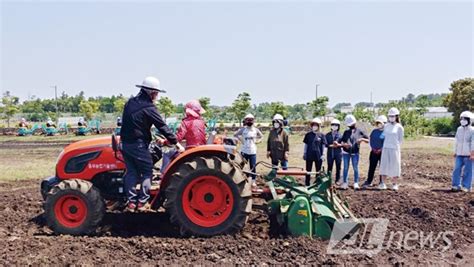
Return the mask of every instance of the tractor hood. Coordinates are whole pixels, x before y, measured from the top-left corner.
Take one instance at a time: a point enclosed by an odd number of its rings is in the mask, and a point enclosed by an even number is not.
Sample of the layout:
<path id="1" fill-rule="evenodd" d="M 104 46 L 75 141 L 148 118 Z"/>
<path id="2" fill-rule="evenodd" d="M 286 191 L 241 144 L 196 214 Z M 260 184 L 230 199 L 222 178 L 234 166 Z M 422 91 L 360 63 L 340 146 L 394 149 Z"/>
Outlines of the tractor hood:
<path id="1" fill-rule="evenodd" d="M 87 148 L 98 147 L 111 146 L 111 137 L 107 136 L 105 137 L 100 137 L 88 139 L 83 140 L 75 142 L 65 147 L 63 153 L 65 154 L 69 152 L 74 150 Z"/>

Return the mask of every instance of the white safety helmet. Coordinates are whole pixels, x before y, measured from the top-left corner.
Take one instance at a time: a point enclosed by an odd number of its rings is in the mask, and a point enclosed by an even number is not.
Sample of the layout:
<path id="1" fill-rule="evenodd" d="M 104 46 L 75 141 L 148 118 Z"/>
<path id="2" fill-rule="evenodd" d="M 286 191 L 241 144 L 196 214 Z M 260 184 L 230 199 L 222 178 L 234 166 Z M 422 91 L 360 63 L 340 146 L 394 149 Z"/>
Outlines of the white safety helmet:
<path id="1" fill-rule="evenodd" d="M 357 121 L 355 117 L 351 114 L 347 115 L 345 118 L 345 122 L 346 126 L 348 126 L 349 127 L 354 125 Z"/>
<path id="2" fill-rule="evenodd" d="M 283 121 L 284 120 L 283 116 L 279 114 L 275 114 L 273 118 L 273 120 L 279 120 Z"/>
<path id="3" fill-rule="evenodd" d="M 316 124 L 321 125 L 322 123 L 321 119 L 319 118 L 315 118 L 311 121 L 311 125 Z"/>
<path id="4" fill-rule="evenodd" d="M 334 119 L 331 121 L 331 125 L 340 125 L 341 124 L 339 120 L 338 119 Z"/>
<path id="5" fill-rule="evenodd" d="M 26 122 L 26 119 L 25 118 L 21 118 L 21 122 L 24 122 L 22 123 Z"/>
<path id="6" fill-rule="evenodd" d="M 160 83 L 158 79 L 154 77 L 148 76 L 150 77 L 146 77 L 143 81 L 141 85 L 135 85 L 140 88 L 152 90 L 158 91 L 164 93 L 167 91 L 160 89 Z"/>
<path id="7" fill-rule="evenodd" d="M 251 114 L 250 113 L 248 114 L 243 118 L 246 119 L 254 119 L 255 117 Z"/>
<path id="8" fill-rule="evenodd" d="M 400 114 L 400 112 L 397 108 L 393 107 L 391 108 L 390 108 L 388 112 L 388 116 L 396 116 Z"/>
<path id="9" fill-rule="evenodd" d="M 464 111 L 460 114 L 460 118 L 465 118 L 474 119 L 474 114 L 472 112 L 468 111 Z"/>
<path id="10" fill-rule="evenodd" d="M 379 115 L 376 119 L 375 121 L 376 123 L 379 122 L 383 124 L 387 123 L 387 121 L 388 121 L 386 116 L 384 115 Z"/>

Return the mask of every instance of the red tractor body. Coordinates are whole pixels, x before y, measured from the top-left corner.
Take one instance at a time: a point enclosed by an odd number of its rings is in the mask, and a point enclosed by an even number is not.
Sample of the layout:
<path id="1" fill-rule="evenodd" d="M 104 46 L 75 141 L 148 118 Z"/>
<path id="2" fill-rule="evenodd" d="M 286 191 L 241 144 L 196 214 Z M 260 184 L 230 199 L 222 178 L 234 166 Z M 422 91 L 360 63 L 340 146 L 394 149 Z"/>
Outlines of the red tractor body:
<path id="1" fill-rule="evenodd" d="M 166 173 L 160 175 L 160 182 L 153 185 L 150 193 L 152 209 L 157 210 L 163 206 L 170 214 L 171 221 L 181 226 L 181 232 L 198 235 L 207 236 L 232 232 L 242 228 L 251 207 L 251 195 L 250 184 L 242 172 L 243 161 L 235 150 L 235 146 L 219 145 L 205 145 L 187 150 L 172 161 L 168 167 Z M 58 157 L 55 176 L 44 180 L 41 185 L 41 190 L 45 203 L 45 212 L 48 225 L 58 233 L 77 234 L 88 234 L 94 230 L 109 206 L 123 206 L 126 202 L 123 177 L 126 169 L 118 144 L 120 138 L 113 136 L 88 139 L 71 144 L 64 149 Z"/>

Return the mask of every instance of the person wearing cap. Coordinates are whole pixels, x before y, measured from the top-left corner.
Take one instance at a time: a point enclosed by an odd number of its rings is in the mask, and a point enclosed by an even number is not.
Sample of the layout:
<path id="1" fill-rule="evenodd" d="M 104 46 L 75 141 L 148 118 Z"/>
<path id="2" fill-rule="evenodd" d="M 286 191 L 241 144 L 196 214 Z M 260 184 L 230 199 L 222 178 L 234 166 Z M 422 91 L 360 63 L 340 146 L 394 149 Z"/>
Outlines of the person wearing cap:
<path id="1" fill-rule="evenodd" d="M 334 164 L 335 166 L 335 182 L 338 186 L 341 181 L 341 175 L 342 151 L 340 141 L 342 136 L 339 131 L 340 129 L 340 121 L 334 118 L 331 122 L 331 131 L 326 134 L 327 156 L 327 160 L 328 172 L 332 172 Z"/>
<path id="2" fill-rule="evenodd" d="M 27 129 L 29 126 L 25 118 L 21 118 L 20 122 L 19 123 L 19 128 L 22 128 Z"/>
<path id="3" fill-rule="evenodd" d="M 150 206 L 148 202 L 152 176 L 153 164 L 152 157 L 148 150 L 149 145 L 152 139 L 151 132 L 151 126 L 154 125 L 167 140 L 170 144 L 176 145 L 179 151 L 184 151 L 184 148 L 179 144 L 176 136 L 168 126 L 159 113 L 154 103 L 158 96 L 158 92 L 166 92 L 160 88 L 160 83 L 158 79 L 154 77 L 147 77 L 139 86 L 140 92 L 135 96 L 130 98 L 125 105 L 122 117 L 122 126 L 120 132 L 122 147 L 122 152 L 127 171 L 124 177 L 126 196 L 128 201 L 127 206 L 127 210 L 131 212 L 148 210 Z M 137 182 L 141 184 L 139 193 L 136 190 Z"/>
<path id="4" fill-rule="evenodd" d="M 340 188 L 344 190 L 348 189 L 348 179 L 349 165 L 351 161 L 354 173 L 354 182 L 353 186 L 354 190 L 359 189 L 359 169 L 358 171 L 359 158 L 360 144 L 363 142 L 368 143 L 369 141 L 368 136 L 363 130 L 356 127 L 356 118 L 350 114 L 345 117 L 345 123 L 348 128 L 343 134 L 341 141 L 343 148 L 343 166 L 344 164 L 343 173 L 343 182 Z"/>
<path id="5" fill-rule="evenodd" d="M 271 162 L 273 166 L 277 168 L 281 164 L 282 170 L 287 170 L 288 166 L 289 150 L 289 145 L 288 134 L 283 130 L 284 123 L 284 119 L 282 115 L 276 114 L 273 118 L 272 124 L 272 128 L 270 131 L 267 142 L 267 158 L 271 158 Z"/>
<path id="6" fill-rule="evenodd" d="M 78 127 L 84 128 L 87 127 L 87 123 L 85 121 L 83 117 L 80 117 L 78 121 Z"/>
<path id="7" fill-rule="evenodd" d="M 401 174 L 401 143 L 403 142 L 404 134 L 404 129 L 400 122 L 400 113 L 398 109 L 393 107 L 389 109 L 388 116 L 388 123 L 384 127 L 383 133 L 382 135 L 384 139 L 381 158 L 380 168 L 381 182 L 379 185 L 379 190 L 385 190 L 386 188 L 385 181 L 387 177 L 392 177 L 392 189 L 396 192 L 399 188 L 397 181 Z"/>
<path id="8" fill-rule="evenodd" d="M 461 191 L 470 192 L 472 188 L 472 181 L 474 153 L 474 128 L 471 124 L 474 117 L 472 113 L 468 111 L 465 111 L 460 114 L 460 125 L 457 129 L 455 137 L 454 156 L 455 160 L 455 164 L 452 176 L 452 191 Z"/>
<path id="9" fill-rule="evenodd" d="M 304 153 L 303 158 L 306 163 L 306 171 L 311 172 L 314 163 L 316 172 L 321 171 L 323 161 L 325 160 L 325 153 L 327 148 L 326 146 L 327 144 L 325 135 L 321 131 L 322 120 L 318 118 L 314 118 L 310 124 L 311 129 L 305 136 L 303 141 L 304 145 Z M 308 186 L 310 185 L 311 176 L 308 173 L 305 178 L 305 185 Z"/>
<path id="10" fill-rule="evenodd" d="M 198 100 L 192 100 L 185 104 L 185 116 L 182 121 L 178 129 L 177 134 L 178 143 L 186 139 L 186 150 L 197 146 L 205 145 L 207 143 L 206 136 L 206 124 L 202 117 L 205 112 Z"/>
<path id="11" fill-rule="evenodd" d="M 376 169 L 378 164 L 380 163 L 383 145 L 383 131 L 385 123 L 387 123 L 387 117 L 384 115 L 379 115 L 375 121 L 375 127 L 372 131 L 370 135 L 369 142 L 371 149 L 369 157 L 369 162 L 368 177 L 362 186 L 363 189 L 369 188 L 372 184 Z M 380 183 L 382 180 L 380 175 L 380 177 Z"/>
<path id="12" fill-rule="evenodd" d="M 254 122 L 255 118 L 252 114 L 247 114 L 244 118 L 244 127 L 240 128 L 234 135 L 234 137 L 240 140 L 242 144 L 241 148 L 241 153 L 242 157 L 246 159 L 249 163 L 251 172 L 255 173 L 256 162 L 257 158 L 257 144 L 261 142 L 263 138 L 263 134 L 261 132 L 258 128 L 254 126 Z M 252 186 L 255 187 L 257 186 L 256 181 L 256 174 L 251 174 L 252 182 Z"/>
<path id="13" fill-rule="evenodd" d="M 185 149 L 190 149 L 199 146 L 207 144 L 206 133 L 206 124 L 201 115 L 205 113 L 205 111 L 198 100 L 192 100 L 187 103 L 186 104 L 184 109 L 185 115 L 177 131 L 177 138 L 178 142 L 186 141 L 186 145 Z M 161 169 L 161 173 L 165 173 L 168 166 L 171 161 L 178 156 L 179 152 L 174 149 L 169 149 L 167 152 L 163 151 L 163 157 Z M 168 143 L 166 140 L 160 140 L 163 144 Z"/>

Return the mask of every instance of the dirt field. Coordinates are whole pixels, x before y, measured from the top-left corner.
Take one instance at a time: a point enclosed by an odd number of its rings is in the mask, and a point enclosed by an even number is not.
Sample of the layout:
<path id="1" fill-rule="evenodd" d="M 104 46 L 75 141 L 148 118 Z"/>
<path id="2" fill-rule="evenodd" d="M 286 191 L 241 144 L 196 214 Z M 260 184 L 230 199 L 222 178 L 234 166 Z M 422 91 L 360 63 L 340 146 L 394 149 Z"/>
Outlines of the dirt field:
<path id="1" fill-rule="evenodd" d="M 0 184 L 0 265 L 25 264 L 122 264 L 126 263 L 169 264 L 213 264 L 217 263 L 252 264 L 345 264 L 353 265 L 366 264 L 471 264 L 474 260 L 474 193 L 452 193 L 448 191 L 453 161 L 450 151 L 451 141 L 434 139 L 424 139 L 405 142 L 403 150 L 403 178 L 399 192 L 369 190 L 356 192 L 349 190 L 342 194 L 348 198 L 352 210 L 359 218 L 389 218 L 389 231 L 401 231 L 405 234 L 413 231 L 436 235 L 449 231 L 453 232 L 448 240 L 439 238 L 433 248 L 419 246 L 417 240 L 393 244 L 376 255 L 330 255 L 326 253 L 328 242 L 316 239 L 279 237 L 271 239 L 268 234 L 268 222 L 266 216 L 258 210 L 253 212 L 243 232 L 233 236 L 223 236 L 211 238 L 180 238 L 177 229 L 169 223 L 165 213 L 124 215 L 120 214 L 107 214 L 102 226 L 94 236 L 80 237 L 56 236 L 43 224 L 39 180 L 47 172 L 53 173 L 54 162 L 64 143 L 42 145 L 45 141 L 37 140 L 30 142 L 0 140 L 1 174 L 8 167 L 14 166 L 16 178 L 2 177 Z M 292 140 L 291 165 L 302 165 L 301 154 L 301 136 L 293 136 Z M 362 150 L 361 171 L 362 181 L 366 178 L 368 148 Z M 34 165 L 47 163 L 48 167 L 41 167 L 42 174 L 34 177 Z M 26 179 L 20 180 L 22 168 L 30 168 Z M 263 149 L 260 149 L 260 159 L 263 159 Z M 407 245 L 413 245 L 415 249 L 409 249 Z"/>

